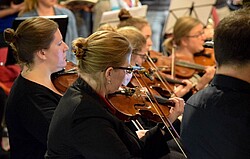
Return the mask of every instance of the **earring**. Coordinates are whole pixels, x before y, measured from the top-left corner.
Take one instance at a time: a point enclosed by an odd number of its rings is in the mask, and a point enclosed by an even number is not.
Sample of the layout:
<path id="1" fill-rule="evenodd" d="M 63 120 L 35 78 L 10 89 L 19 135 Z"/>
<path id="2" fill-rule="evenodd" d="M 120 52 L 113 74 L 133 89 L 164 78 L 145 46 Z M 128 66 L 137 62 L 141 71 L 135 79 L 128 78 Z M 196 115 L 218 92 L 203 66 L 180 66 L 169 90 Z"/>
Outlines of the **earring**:
<path id="1" fill-rule="evenodd" d="M 108 84 L 111 84 L 111 81 L 109 79 Z"/>

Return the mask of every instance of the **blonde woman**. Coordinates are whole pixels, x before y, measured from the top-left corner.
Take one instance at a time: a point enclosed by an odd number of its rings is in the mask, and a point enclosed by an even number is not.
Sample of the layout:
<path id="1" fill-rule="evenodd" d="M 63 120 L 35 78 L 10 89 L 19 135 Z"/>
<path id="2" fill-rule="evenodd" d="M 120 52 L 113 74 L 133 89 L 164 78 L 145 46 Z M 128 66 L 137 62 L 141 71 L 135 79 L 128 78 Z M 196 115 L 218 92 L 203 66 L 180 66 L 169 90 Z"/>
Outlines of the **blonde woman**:
<path id="1" fill-rule="evenodd" d="M 206 38 L 204 31 L 204 27 L 202 23 L 197 19 L 192 17 L 180 17 L 176 22 L 174 26 L 172 38 L 166 39 L 163 45 L 164 45 L 165 49 L 166 50 L 172 54 L 172 48 L 175 47 L 174 51 L 176 51 L 174 53 L 176 57 L 182 59 L 182 58 L 186 59 L 190 62 L 194 62 L 194 54 L 199 52 L 203 50 L 204 48 L 204 42 Z M 207 85 L 212 79 L 215 73 L 215 67 L 213 66 L 206 66 L 205 71 L 204 75 L 194 74 L 192 78 L 189 79 L 193 84 L 196 91 L 200 90 L 207 86 Z"/>
<path id="2" fill-rule="evenodd" d="M 46 159 L 59 158 L 57 159 L 70 158 L 92 158 L 99 159 L 110 158 L 114 159 L 129 158 L 158 158 L 166 155 L 169 151 L 168 146 L 163 137 L 169 135 L 158 126 L 151 129 L 143 138 L 139 139 L 135 132 L 131 131 L 116 115 L 116 108 L 110 104 L 106 98 L 107 94 L 114 93 L 120 87 L 124 78 L 127 73 L 131 73 L 130 62 L 131 53 L 132 49 L 129 41 L 124 36 L 112 31 L 97 31 L 85 39 L 81 38 L 76 39 L 73 43 L 76 55 L 79 61 L 78 67 L 80 76 L 72 86 L 68 90 L 62 98 L 56 110 L 51 123 L 48 136 L 48 149 Z M 176 105 L 176 112 L 173 113 L 176 119 L 180 110 L 183 110 L 184 101 L 176 98 L 172 99 Z"/>

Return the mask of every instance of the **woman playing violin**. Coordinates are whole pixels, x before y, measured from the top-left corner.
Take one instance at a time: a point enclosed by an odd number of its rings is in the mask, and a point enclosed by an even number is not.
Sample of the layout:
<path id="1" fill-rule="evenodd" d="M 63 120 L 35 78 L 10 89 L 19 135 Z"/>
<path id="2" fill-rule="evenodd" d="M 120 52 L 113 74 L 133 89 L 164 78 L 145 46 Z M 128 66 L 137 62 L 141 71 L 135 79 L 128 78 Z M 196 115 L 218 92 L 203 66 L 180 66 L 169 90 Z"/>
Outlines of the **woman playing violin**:
<path id="1" fill-rule="evenodd" d="M 121 85 L 125 75 L 131 71 L 130 64 L 130 60 L 132 48 L 128 40 L 123 36 L 115 32 L 109 31 L 97 31 L 85 39 L 80 37 L 73 42 L 74 51 L 79 62 L 78 67 L 80 77 L 69 88 L 61 100 L 52 119 L 48 136 L 48 150 L 46 156 L 47 159 L 52 158 L 111 158 L 158 158 L 166 155 L 169 151 L 168 146 L 163 138 L 168 135 L 157 126 L 148 131 L 143 138 L 139 139 L 137 135 L 126 127 L 123 121 L 119 120 L 115 115 L 116 111 L 115 106 L 111 105 L 105 98 L 108 94 L 116 91 Z M 176 111 L 182 113 L 183 109 L 184 101 L 178 98 L 171 99 L 175 102 Z M 176 119 L 180 113 L 173 113 Z"/>
<path id="2" fill-rule="evenodd" d="M 129 63 L 133 66 L 137 66 L 137 65 L 141 66 L 142 64 L 146 62 L 147 58 L 147 54 L 146 40 L 142 33 L 136 28 L 131 26 L 127 26 L 117 29 L 117 32 L 124 36 L 128 39 L 132 46 L 131 62 Z M 131 82 L 132 74 L 126 74 L 122 85 L 127 86 L 128 82 L 131 85 L 135 86 L 139 86 L 139 85 L 133 82 L 135 80 L 132 80 L 132 85 Z M 177 89 L 175 90 L 179 90 L 174 92 L 178 97 L 181 97 L 183 93 L 184 94 L 189 91 L 189 89 L 185 89 L 181 90 L 181 88 L 183 88 L 183 86 L 179 86 L 179 87 L 182 87 Z M 149 83 L 146 84 L 160 84 L 160 82 L 155 79 L 152 81 Z M 173 109 L 174 109 L 174 107 L 170 108 Z"/>
<path id="3" fill-rule="evenodd" d="M 8 98 L 6 108 L 6 122 L 9 133 L 11 152 L 10 151 L 11 158 L 19 158 L 17 159 L 28 158 L 37 159 L 44 158 L 47 146 L 47 135 L 50 121 L 54 111 L 62 95 L 54 86 L 50 78 L 51 74 L 64 68 L 66 64 L 66 51 L 68 50 L 68 46 L 62 41 L 62 36 L 58 27 L 57 23 L 51 20 L 39 17 L 40 18 L 35 18 L 27 19 L 19 25 L 16 31 L 9 28 L 4 31 L 5 39 L 17 53 L 18 61 L 23 67 L 22 71 L 15 81 Z"/>
<path id="4" fill-rule="evenodd" d="M 151 28 L 150 25 L 147 20 L 142 18 L 132 17 L 128 11 L 122 8 L 119 14 L 120 23 L 118 25 L 118 30 L 123 28 L 124 27 L 131 26 L 136 28 L 141 31 L 142 34 L 146 40 L 146 50 L 144 49 L 138 49 L 137 47 L 138 52 L 139 50 L 143 50 L 137 53 L 133 53 L 131 59 L 131 63 L 132 65 L 136 64 L 140 66 L 141 66 L 146 62 L 147 56 L 146 54 L 150 49 L 153 43 L 151 38 L 152 34 Z M 187 80 L 180 81 L 186 84 L 184 85 L 179 85 L 174 91 L 175 96 L 181 97 L 188 93 L 192 87 L 192 83 L 188 80 Z M 138 43 L 138 40 L 132 40 L 136 37 L 132 35 L 134 34 L 132 33 L 126 33 L 126 31 L 122 31 L 127 38 L 129 38 L 131 43 Z M 163 54 L 157 53 L 161 55 Z M 128 37 L 129 35 L 130 37 L 130 38 Z"/>
<path id="5" fill-rule="evenodd" d="M 121 34 L 127 38 L 131 44 L 132 46 L 131 63 L 132 66 L 136 66 L 137 65 L 142 66 L 142 64 L 146 61 L 147 57 L 147 55 L 146 54 L 148 50 L 146 44 L 146 39 L 140 31 L 136 28 L 132 26 L 124 26 L 126 27 L 122 27 L 118 29 L 117 28 L 117 32 Z"/>
<path id="6" fill-rule="evenodd" d="M 120 28 L 126 26 L 132 26 L 136 28 L 141 31 L 144 36 L 146 39 L 146 44 L 147 50 L 150 50 L 153 43 L 151 37 L 152 39 L 152 33 L 151 28 L 149 23 L 146 19 L 134 17 L 132 17 L 130 13 L 125 9 L 121 9 L 119 13 L 119 16 L 120 22 L 117 26 L 117 28 Z"/>
<path id="7" fill-rule="evenodd" d="M 131 26 L 126 26 L 118 29 L 117 28 L 117 32 L 124 36 L 129 40 L 131 44 L 133 49 L 132 48 L 131 60 L 130 64 L 133 66 L 139 65 L 140 66 L 147 61 L 147 54 L 146 40 L 142 33 L 136 28 Z M 158 122 L 153 120 L 148 116 L 140 116 L 137 120 L 143 128 L 138 129 L 138 125 L 134 126 L 134 122 L 128 122 L 127 125 L 128 126 L 132 129 L 136 131 L 139 136 L 143 135 L 147 129 L 148 129 L 155 126 Z M 132 78 L 132 74 L 126 74 L 123 83 L 124 86 L 131 87 L 135 87 L 139 88 L 141 87 L 137 81 L 136 82 L 135 76 L 137 76 L 135 72 Z M 176 121 L 176 116 L 173 116 L 173 114 L 167 117 L 169 118 L 172 123 L 174 123 L 175 128 L 178 130 L 180 129 L 179 125 L 179 121 Z M 152 81 L 147 78 L 146 78 L 148 82 L 147 83 L 148 86 L 150 86 L 158 84 L 156 78 Z M 177 108 L 174 107 L 168 108 L 164 108 L 169 110 L 167 111 L 171 111 L 171 112 L 180 114 L 180 112 L 173 110 Z M 153 89 L 149 90 L 153 91 L 153 95 L 161 96 L 160 95 L 160 93 Z M 142 84 L 143 90 L 146 88 L 142 81 L 140 81 L 141 86 Z M 144 96 L 142 92 L 141 94 L 145 99 L 145 94 Z M 179 92 L 174 92 L 179 95 L 180 95 Z M 140 79 L 144 77 L 136 77 Z M 125 106 L 129 103 L 124 103 Z M 170 119 L 172 115 L 173 118 L 174 119 Z M 151 103 L 148 104 L 151 105 Z"/>
<path id="8" fill-rule="evenodd" d="M 173 33 L 173 37 L 167 39 L 164 43 L 166 50 L 171 53 L 173 47 L 175 47 L 174 56 L 178 59 L 183 59 L 190 62 L 194 63 L 194 54 L 203 50 L 204 49 L 203 45 L 206 38 L 204 32 L 204 27 L 200 21 L 199 20 L 192 17 L 180 17 L 176 22 L 174 26 Z M 192 81 L 195 86 L 195 90 L 199 90 L 203 88 L 210 82 L 213 77 L 215 73 L 215 67 L 213 66 L 207 66 L 205 69 L 205 74 L 201 77 L 196 74 L 190 79 L 188 80 Z"/>

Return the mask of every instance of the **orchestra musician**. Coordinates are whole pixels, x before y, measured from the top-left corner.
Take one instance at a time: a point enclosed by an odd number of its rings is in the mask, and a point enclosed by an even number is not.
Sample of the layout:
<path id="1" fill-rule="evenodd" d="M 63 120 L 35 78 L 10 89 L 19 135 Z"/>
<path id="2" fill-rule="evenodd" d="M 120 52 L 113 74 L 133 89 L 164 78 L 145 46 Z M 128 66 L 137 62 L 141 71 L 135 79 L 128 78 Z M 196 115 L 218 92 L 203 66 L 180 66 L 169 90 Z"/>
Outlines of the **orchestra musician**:
<path id="1" fill-rule="evenodd" d="M 125 26 L 127 27 L 122 27 L 118 29 L 117 28 L 117 32 L 124 36 L 128 39 L 131 44 L 132 47 L 131 62 L 130 64 L 133 66 L 142 66 L 142 64 L 146 61 L 147 57 L 146 52 L 147 54 L 146 40 L 142 33 L 136 28 L 132 26 Z"/>
<path id="2" fill-rule="evenodd" d="M 16 159 L 28 158 L 37 159 L 44 158 L 47 146 L 47 136 L 50 120 L 62 94 L 58 92 L 52 83 L 50 75 L 54 72 L 56 72 L 62 69 L 66 66 L 66 51 L 68 51 L 68 46 L 64 43 L 57 23 L 48 19 L 39 17 L 25 20 L 18 27 L 16 31 L 9 28 L 4 31 L 5 39 L 12 47 L 16 52 L 18 61 L 22 67 L 22 71 L 15 81 L 12 87 L 7 101 L 6 110 L 6 122 L 9 134 L 10 146 L 10 152 L 11 158 Z"/>
<path id="3" fill-rule="evenodd" d="M 132 26 L 126 26 L 116 29 L 110 25 L 108 24 L 104 24 L 97 29 L 100 30 L 107 30 L 117 32 L 127 38 L 131 44 L 132 48 L 133 48 L 131 56 L 131 63 L 130 61 L 131 66 L 141 66 L 146 62 L 148 57 L 146 53 L 147 53 L 148 49 L 147 50 L 146 40 L 141 31 L 140 31 L 136 28 Z M 134 75 L 131 74 L 126 74 L 122 85 L 128 88 L 132 87 L 133 88 L 138 87 L 136 88 L 141 87 L 138 82 L 137 83 L 134 77 L 137 75 L 132 76 Z M 178 97 L 180 97 L 189 91 L 190 88 L 192 87 L 191 82 L 187 82 L 188 87 L 179 86 L 174 90 L 173 94 Z M 151 80 L 150 79 L 150 78 L 154 78 L 149 74 L 145 77 L 149 78 L 148 82 L 145 83 L 149 86 L 152 87 L 152 85 L 158 87 L 157 85 L 163 86 L 163 84 L 159 81 L 155 79 Z M 149 121 L 146 118 L 146 123 L 142 122 L 144 121 L 140 121 L 140 117 L 138 120 L 144 129 L 147 129 L 151 127 L 157 123 Z M 154 94 L 156 95 L 160 95 L 157 90 L 153 90 Z M 177 129 L 179 133 L 179 122 L 174 122 L 178 125 L 176 129 Z M 146 68 L 142 67 L 146 70 L 149 69 L 150 71 L 150 68 Z M 136 132 L 141 133 L 141 130 Z M 174 107 L 170 108 L 174 110 Z M 175 123 L 174 126 L 176 125 Z"/>
<path id="4" fill-rule="evenodd" d="M 141 31 L 141 32 L 144 36 L 146 39 L 146 48 L 148 52 L 150 50 L 153 43 L 152 38 L 151 40 L 152 33 L 150 25 L 147 20 L 142 18 L 132 17 L 128 11 L 122 8 L 119 14 L 120 23 L 117 26 L 118 29 L 121 28 L 128 26 L 132 26 L 136 28 Z M 192 83 L 188 80 L 183 79 L 185 80 L 181 81 L 187 85 L 180 85 L 176 88 L 175 88 L 174 92 L 176 96 L 181 97 L 183 96 L 190 91 L 192 87 Z M 139 64 L 141 66 L 146 59 L 145 59 L 140 63 L 136 63 Z M 142 57 L 146 57 L 146 52 L 144 52 Z M 157 53 L 160 54 L 162 53 Z M 136 56 L 135 54 L 134 56 Z M 133 55 L 132 56 L 133 58 Z"/>
<path id="5" fill-rule="evenodd" d="M 181 17 L 179 18 L 178 18 L 174 26 L 173 33 L 172 37 L 169 38 L 165 40 L 163 44 L 166 50 L 172 55 L 169 55 L 176 58 L 174 59 L 182 59 L 192 63 L 196 63 L 194 61 L 194 54 L 199 52 L 203 50 L 204 49 L 203 45 L 206 38 L 205 34 L 204 33 L 204 27 L 202 23 L 197 19 L 192 17 Z M 213 66 L 206 66 L 204 72 L 205 70 L 205 73 L 201 75 L 198 73 L 193 74 L 193 75 L 189 80 L 193 83 L 195 91 L 196 92 L 206 87 L 213 77 L 215 72 L 215 67 Z M 174 52 L 172 52 L 173 48 L 174 46 Z"/>
<path id="6" fill-rule="evenodd" d="M 249 17 L 250 12 L 249 8 L 245 8 L 233 12 L 222 20 L 215 29 L 214 40 L 214 44 L 215 56 L 217 64 L 215 76 L 210 85 L 192 96 L 189 99 L 186 103 L 182 123 L 181 138 L 186 149 L 189 157 L 193 159 L 212 159 L 223 158 L 231 159 L 238 158 L 249 158 L 250 154 L 250 137 L 249 133 L 250 129 L 249 125 L 250 105 L 250 78 L 249 74 L 250 70 L 250 47 L 249 43 L 250 37 L 250 15 Z"/>
<path id="7" fill-rule="evenodd" d="M 118 23 L 117 28 L 120 28 L 126 26 L 132 26 L 136 28 L 141 31 L 144 36 L 146 39 L 146 45 L 148 50 L 150 50 L 152 46 L 153 42 L 152 41 L 152 34 L 151 27 L 149 23 L 146 19 L 142 18 L 132 17 L 128 10 L 124 9 L 121 9 L 118 16 L 120 20 L 119 25 Z"/>
<path id="8" fill-rule="evenodd" d="M 143 66 L 143 63 L 145 63 L 148 57 L 147 56 L 147 52 L 148 50 L 146 44 L 146 40 L 141 31 L 140 31 L 136 28 L 132 26 L 127 26 L 117 29 L 117 32 L 121 34 L 127 38 L 130 42 L 133 48 L 132 54 L 131 57 L 131 65 L 134 66 Z M 187 93 L 190 89 L 192 87 L 191 82 L 190 82 L 187 80 L 183 80 L 183 82 L 187 84 L 186 88 L 181 85 L 177 86 L 181 88 L 176 88 L 173 93 L 178 97 L 181 97 Z M 159 81 L 154 80 L 155 82 L 155 83 Z M 129 82 L 124 82 L 127 83 Z"/>
<path id="9" fill-rule="evenodd" d="M 142 33 L 136 28 L 132 26 L 125 26 L 118 29 L 117 28 L 117 32 L 126 37 L 130 42 L 133 48 L 131 56 L 131 63 L 129 63 L 133 66 L 137 66 L 137 65 L 141 66 L 145 61 L 146 63 L 147 57 L 146 52 L 148 51 L 146 45 L 146 40 Z M 139 126 L 134 126 L 134 122 L 129 122 L 125 124 L 135 131 L 136 131 L 138 136 L 143 136 L 147 130 L 148 129 L 149 129 L 157 124 L 158 123 L 142 116 L 141 116 L 137 118 L 137 122 L 143 127 L 138 130 Z M 180 85 L 174 90 L 174 94 L 178 97 L 182 97 L 181 96 L 186 94 L 192 86 L 190 82 L 186 81 L 188 86 L 184 87 Z M 124 80 L 122 84 L 125 86 L 130 87 L 135 87 L 135 86 L 139 87 L 139 85 L 138 84 L 134 84 L 131 80 L 132 76 L 132 74 L 126 74 Z M 184 156 L 180 153 L 171 149 L 170 153 L 169 154 L 170 158 L 184 158 Z M 172 123 L 174 127 L 178 134 L 180 131 L 180 121 L 174 117 L 174 120 L 170 120 Z M 175 107 L 171 107 L 169 108 L 170 110 L 168 111 L 177 112 L 173 109 L 175 109 Z M 172 139 L 168 141 L 174 145 L 176 145 Z M 156 84 L 156 80 L 152 80 L 155 82 Z M 157 95 L 157 92 L 153 94 Z M 181 115 L 181 112 L 177 113 Z M 172 116 L 168 116 L 169 119 Z M 150 82 L 149 85 L 151 84 Z"/>
<path id="10" fill-rule="evenodd" d="M 161 129 L 158 125 L 148 131 L 141 139 L 124 124 L 125 123 L 116 117 L 116 107 L 109 102 L 106 98 L 108 94 L 113 93 L 121 86 L 126 74 L 131 73 L 130 61 L 132 49 L 129 41 L 125 37 L 118 33 L 113 31 L 98 31 L 86 38 L 78 38 L 72 42 L 75 54 L 78 59 L 79 78 L 69 88 L 61 99 L 52 119 L 48 135 L 48 149 L 46 155 L 46 159 L 55 158 L 114 158 L 158 158 L 166 155 L 169 151 L 168 146 L 164 140 L 169 134 Z M 175 103 L 175 111 L 171 113 L 174 121 L 182 112 L 184 108 L 184 101 L 178 97 L 170 99 Z"/>

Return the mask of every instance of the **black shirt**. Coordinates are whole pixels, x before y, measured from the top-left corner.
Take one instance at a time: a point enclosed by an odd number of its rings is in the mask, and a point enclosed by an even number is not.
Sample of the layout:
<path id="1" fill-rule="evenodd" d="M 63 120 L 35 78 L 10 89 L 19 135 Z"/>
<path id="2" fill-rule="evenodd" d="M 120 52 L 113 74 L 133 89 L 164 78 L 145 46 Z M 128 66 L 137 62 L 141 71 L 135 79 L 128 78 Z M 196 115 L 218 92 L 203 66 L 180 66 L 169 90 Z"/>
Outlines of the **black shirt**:
<path id="1" fill-rule="evenodd" d="M 200 91 L 189 99 L 186 104 L 182 121 L 181 137 L 183 144 L 187 151 L 188 157 L 192 159 L 232 159 L 239 158 L 250 159 L 250 87 L 250 83 L 239 79 L 223 75 L 219 75 L 217 74 L 210 85 L 206 88 Z"/>
<path id="2" fill-rule="evenodd" d="M 99 159 L 97 158 L 105 159 L 149 158 L 158 158 L 168 153 L 170 151 L 158 126 L 150 130 L 142 140 L 140 140 L 135 133 L 130 130 L 126 125 L 113 114 L 106 101 L 98 95 L 87 83 L 80 78 L 78 78 L 76 82 L 70 87 L 61 99 L 59 104 L 55 112 L 49 129 L 48 140 L 48 149 L 46 157 L 48 159 L 58 158 L 59 159 L 78 159 L 82 158 Z"/>
<path id="3" fill-rule="evenodd" d="M 12 159 L 43 159 L 46 151 L 47 140 L 47 136 L 49 125 L 55 109 L 61 97 L 61 96 L 57 94 L 51 90 L 41 85 L 28 80 L 24 78 L 20 75 L 15 81 L 10 93 L 9 97 L 7 101 L 6 112 L 6 122 L 9 134 L 10 144 L 10 151 Z"/>

